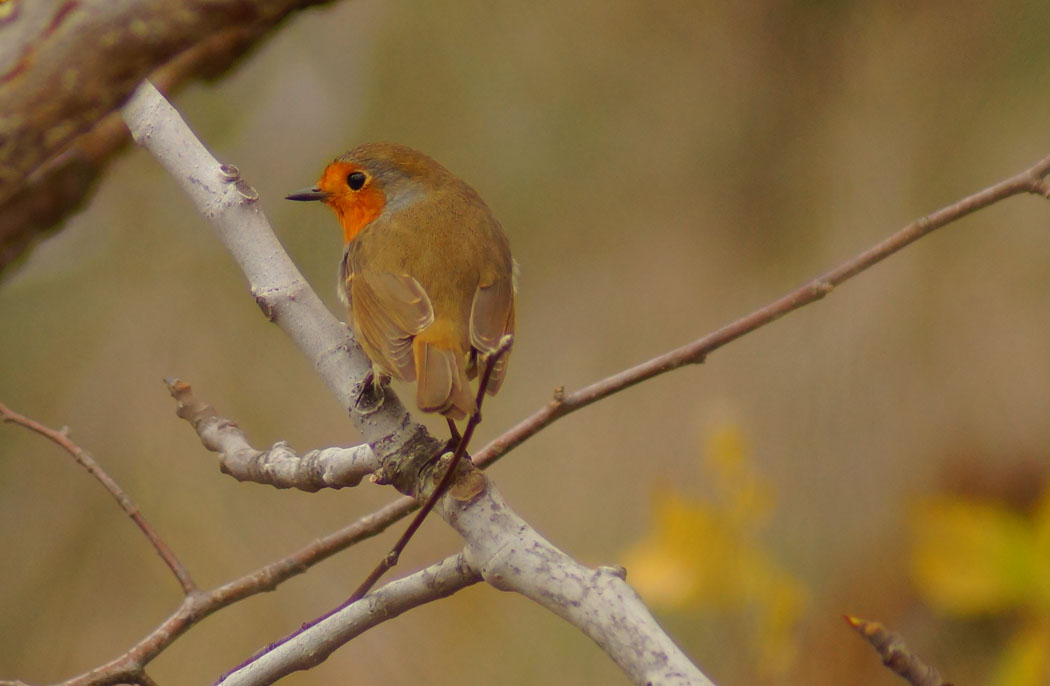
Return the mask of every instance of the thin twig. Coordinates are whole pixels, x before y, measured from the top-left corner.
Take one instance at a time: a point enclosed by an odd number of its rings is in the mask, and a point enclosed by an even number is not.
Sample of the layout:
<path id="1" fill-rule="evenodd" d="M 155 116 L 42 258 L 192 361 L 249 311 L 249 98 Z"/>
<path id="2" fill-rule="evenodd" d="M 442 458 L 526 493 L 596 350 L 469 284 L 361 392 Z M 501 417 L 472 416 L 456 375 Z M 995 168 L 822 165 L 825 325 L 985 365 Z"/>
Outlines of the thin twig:
<path id="1" fill-rule="evenodd" d="M 711 352 L 800 308 L 821 299 L 839 285 L 935 230 L 994 203 L 1017 194 L 1030 193 L 1050 198 L 1050 187 L 1044 179 L 1050 171 L 1050 155 L 1018 174 L 962 199 L 908 225 L 877 244 L 774 301 L 697 340 L 568 394 L 559 389 L 553 400 L 502 435 L 493 440 L 474 456 L 475 465 L 482 467 L 487 466 L 556 420 L 606 397 L 646 380 L 689 364 L 702 363 Z"/>
<path id="2" fill-rule="evenodd" d="M 873 247 L 773 302 L 700 339 L 568 394 L 559 388 L 551 401 L 487 445 L 472 457 L 476 466 L 485 467 L 558 419 L 616 392 L 686 364 L 702 362 L 706 355 L 729 342 L 763 326 L 792 311 L 823 297 L 834 287 L 939 227 L 1000 200 L 1024 192 L 1050 196 L 1050 188 L 1043 179 L 1050 169 L 1049 155 L 1023 172 L 959 201 L 909 225 Z M 318 352 L 303 344 L 296 332 L 323 329 L 328 323 L 322 320 L 327 314 L 322 305 L 311 303 L 310 318 L 295 322 L 285 328 L 318 366 L 322 376 L 347 407 L 354 403 L 342 380 L 350 376 L 345 367 L 330 369 L 332 363 L 345 358 L 325 350 Z M 234 249 L 226 232 L 220 235 L 240 261 L 245 272 L 255 278 L 263 265 L 272 267 L 272 255 L 283 255 L 276 243 L 265 250 L 266 261 L 248 264 L 243 254 Z M 180 155 L 186 155 L 187 140 L 200 145 L 187 129 L 176 133 L 168 145 L 179 145 Z M 305 290 L 286 300 L 296 305 L 295 314 L 301 310 L 311 291 Z M 276 285 L 255 285 L 259 298 L 281 290 Z M 144 141 L 156 137 L 153 122 L 147 126 L 130 125 L 135 129 L 142 128 Z M 402 516 L 413 510 L 412 499 L 399 499 L 396 503 L 403 503 Z M 170 167 L 174 175 L 179 176 L 178 156 L 172 156 Z M 202 179 L 193 174 L 187 191 L 193 191 Z M 212 195 L 204 194 L 199 202 L 206 204 L 214 201 Z M 275 319 L 287 325 L 291 312 Z M 154 153 L 164 163 L 168 157 L 155 148 Z M 292 266 L 295 285 L 302 279 Z M 153 96 L 145 91 L 141 96 L 145 101 Z M 396 443 L 384 437 L 383 445 Z M 270 234 L 256 230 L 253 236 Z M 254 240 L 248 244 L 254 246 L 262 241 Z M 267 309 L 272 310 L 274 305 L 267 303 Z"/>
<path id="3" fill-rule="evenodd" d="M 949 683 L 944 681 L 938 671 L 908 649 L 900 635 L 889 631 L 880 623 L 846 615 L 845 620 L 854 630 L 873 646 L 882 659 L 885 666 L 914 686 L 953 686 Z"/>
<path id="4" fill-rule="evenodd" d="M 440 480 L 399 539 L 368 576 L 337 611 L 361 599 L 388 570 L 395 566 L 408 543 L 451 483 L 457 466 L 465 454 L 474 433 L 482 418 L 481 411 L 485 395 L 494 369 L 500 358 L 509 352 L 513 339 L 511 335 L 505 335 L 496 350 L 486 357 L 484 371 L 479 381 L 476 393 L 475 409 L 469 419 L 462 435 L 458 436 L 456 447 Z"/>
<path id="5" fill-rule="evenodd" d="M 132 500 L 106 472 L 91 455 L 70 439 L 67 430 L 54 430 L 30 418 L 19 414 L 0 402 L 0 417 L 3 421 L 19 425 L 47 438 L 69 453 L 77 463 L 86 469 L 113 497 L 126 514 L 132 519 L 177 579 L 185 595 L 191 595 L 197 591 L 197 587 L 188 570 L 147 520 Z"/>

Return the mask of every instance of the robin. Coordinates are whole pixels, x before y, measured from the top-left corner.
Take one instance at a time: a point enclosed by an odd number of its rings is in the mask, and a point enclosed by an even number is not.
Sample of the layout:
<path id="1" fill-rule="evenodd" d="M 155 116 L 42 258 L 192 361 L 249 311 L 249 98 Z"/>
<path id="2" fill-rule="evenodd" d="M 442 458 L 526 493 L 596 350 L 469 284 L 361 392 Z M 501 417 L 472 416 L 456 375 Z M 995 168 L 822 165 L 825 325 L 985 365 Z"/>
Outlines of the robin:
<path id="1" fill-rule="evenodd" d="M 357 147 L 327 165 L 317 185 L 286 196 L 293 201 L 320 201 L 335 211 L 341 225 L 345 244 L 337 292 L 347 308 L 359 342 L 372 363 L 375 383 L 390 377 L 416 383 L 416 401 L 420 411 L 442 413 L 450 422 L 476 414 L 476 400 L 469 383 L 515 326 L 515 268 L 507 238 L 495 216 L 474 189 L 430 157 L 408 147 L 391 143 L 369 143 Z M 502 387 L 508 358 L 505 353 L 494 360 L 486 392 L 493 395 Z"/>

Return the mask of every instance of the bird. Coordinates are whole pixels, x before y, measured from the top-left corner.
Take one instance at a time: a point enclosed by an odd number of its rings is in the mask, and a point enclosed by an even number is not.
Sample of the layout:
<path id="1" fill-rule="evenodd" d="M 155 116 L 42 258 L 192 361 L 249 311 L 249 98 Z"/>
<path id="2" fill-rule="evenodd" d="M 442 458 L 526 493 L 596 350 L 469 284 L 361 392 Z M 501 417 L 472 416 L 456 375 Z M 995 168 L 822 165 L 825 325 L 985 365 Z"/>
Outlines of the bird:
<path id="1" fill-rule="evenodd" d="M 342 229 L 344 245 L 337 290 L 357 339 L 372 364 L 373 384 L 381 384 L 391 377 L 415 383 L 416 403 L 422 412 L 443 414 L 455 434 L 454 422 L 477 414 L 479 401 L 469 383 L 492 361 L 485 392 L 493 396 L 502 388 L 509 358 L 500 345 L 515 329 L 516 264 L 511 255 L 510 243 L 500 224 L 476 190 L 432 158 L 405 145 L 386 142 L 361 144 L 327 164 L 317 184 L 285 196 L 294 201 L 318 201 L 334 210 Z"/>

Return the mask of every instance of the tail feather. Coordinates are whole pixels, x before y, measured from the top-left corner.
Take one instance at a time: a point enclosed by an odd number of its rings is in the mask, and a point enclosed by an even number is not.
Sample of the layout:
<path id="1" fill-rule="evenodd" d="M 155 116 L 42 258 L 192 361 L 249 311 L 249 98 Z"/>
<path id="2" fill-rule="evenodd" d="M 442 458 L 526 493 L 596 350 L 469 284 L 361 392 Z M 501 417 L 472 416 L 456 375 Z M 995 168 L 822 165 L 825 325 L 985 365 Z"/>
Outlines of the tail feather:
<path id="1" fill-rule="evenodd" d="M 417 336 L 413 341 L 416 374 L 417 406 L 424 412 L 437 412 L 455 420 L 463 419 L 476 410 L 475 399 L 471 391 L 464 366 L 465 361 L 464 356 L 449 348 L 437 345 Z"/>

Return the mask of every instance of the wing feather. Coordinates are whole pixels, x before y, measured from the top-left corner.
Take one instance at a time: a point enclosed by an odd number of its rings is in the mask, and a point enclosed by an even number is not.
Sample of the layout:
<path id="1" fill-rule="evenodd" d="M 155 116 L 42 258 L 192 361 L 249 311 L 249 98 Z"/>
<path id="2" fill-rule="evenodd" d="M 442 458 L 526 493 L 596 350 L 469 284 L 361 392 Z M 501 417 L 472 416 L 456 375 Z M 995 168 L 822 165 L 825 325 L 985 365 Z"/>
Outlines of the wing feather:
<path id="1" fill-rule="evenodd" d="M 355 328 L 366 351 L 373 360 L 403 380 L 412 381 L 416 377 L 412 349 L 412 338 L 434 321 L 434 314 L 430 300 L 423 288 L 413 277 L 385 272 L 366 272 L 350 274 L 351 306 Z"/>
<path id="2" fill-rule="evenodd" d="M 514 298 L 514 286 L 511 278 L 498 279 L 487 285 L 483 284 L 476 290 L 472 304 L 470 320 L 470 335 L 471 345 L 480 352 L 481 365 L 487 356 L 496 350 L 504 335 L 513 333 L 515 325 Z M 496 362 L 486 392 L 494 395 L 501 387 L 505 375 L 509 351 Z"/>

